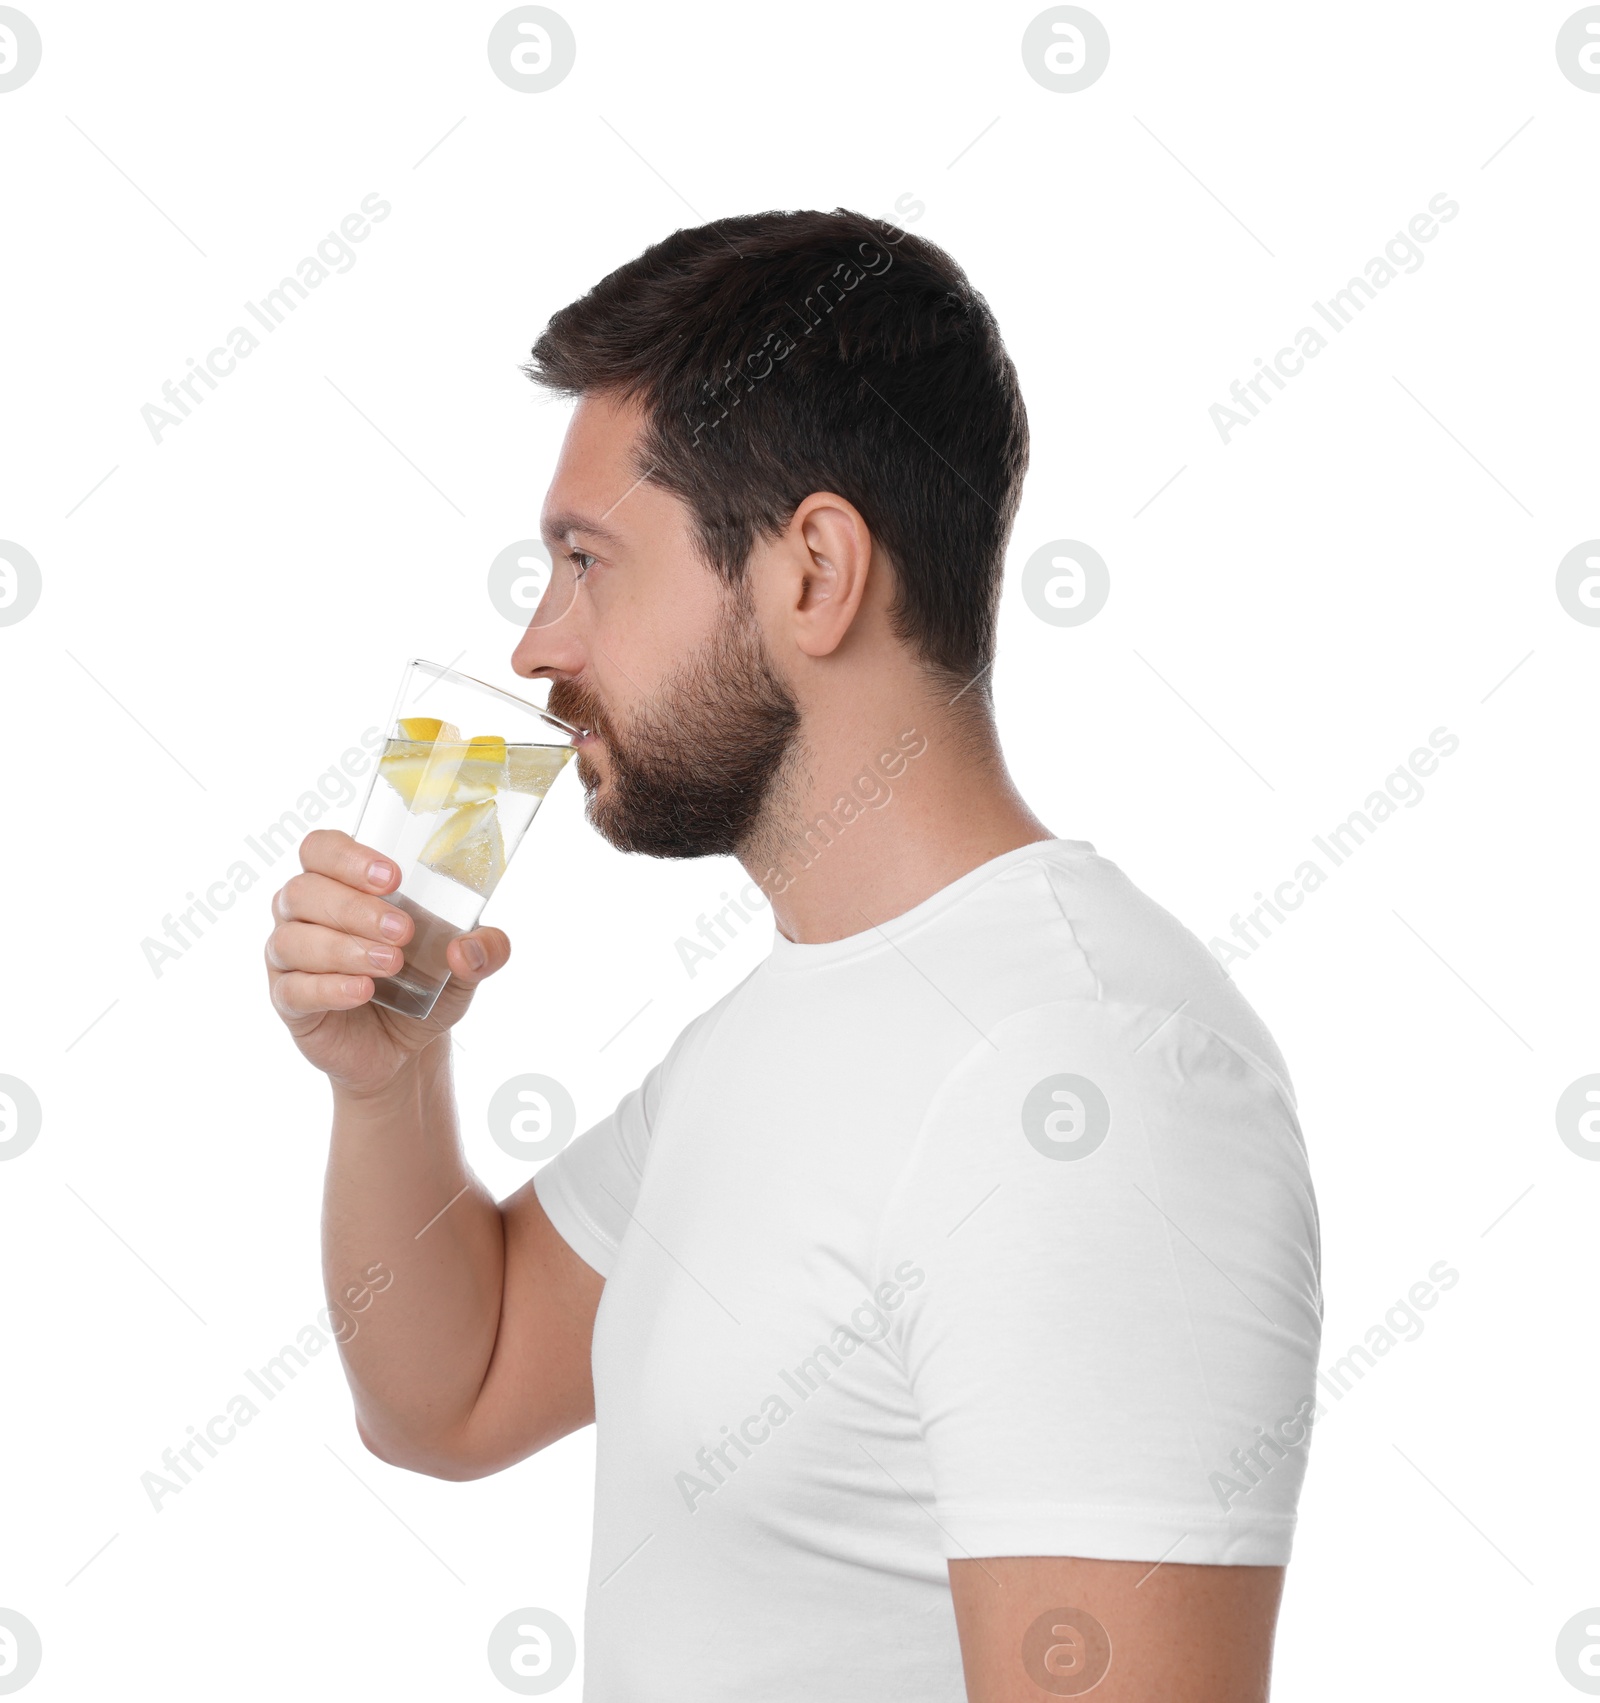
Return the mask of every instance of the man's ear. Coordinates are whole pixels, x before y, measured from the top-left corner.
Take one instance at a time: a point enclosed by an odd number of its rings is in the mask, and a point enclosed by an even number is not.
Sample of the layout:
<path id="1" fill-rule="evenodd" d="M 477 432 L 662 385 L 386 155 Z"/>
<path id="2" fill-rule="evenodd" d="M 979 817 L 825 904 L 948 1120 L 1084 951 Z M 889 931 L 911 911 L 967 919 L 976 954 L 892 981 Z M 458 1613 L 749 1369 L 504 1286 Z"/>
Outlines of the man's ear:
<path id="1" fill-rule="evenodd" d="M 847 500 L 832 493 L 812 493 L 797 508 L 785 532 L 783 553 L 787 572 L 781 577 L 786 619 L 798 648 L 806 655 L 820 658 L 831 654 L 840 646 L 859 612 L 866 593 L 873 556 L 873 537 L 859 511 Z"/>

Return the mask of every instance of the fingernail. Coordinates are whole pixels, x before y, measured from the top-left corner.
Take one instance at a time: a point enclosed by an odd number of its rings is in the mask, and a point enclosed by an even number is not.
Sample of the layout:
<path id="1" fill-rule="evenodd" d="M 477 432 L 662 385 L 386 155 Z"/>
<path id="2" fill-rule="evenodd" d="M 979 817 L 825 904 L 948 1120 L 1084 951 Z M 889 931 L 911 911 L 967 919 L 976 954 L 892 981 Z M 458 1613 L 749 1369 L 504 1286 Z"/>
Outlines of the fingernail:
<path id="1" fill-rule="evenodd" d="M 470 969 L 475 971 L 483 969 L 487 962 L 487 957 L 481 944 L 473 938 L 463 937 L 461 944 L 462 955 Z"/>
<path id="2" fill-rule="evenodd" d="M 367 874 L 369 882 L 374 885 L 381 886 L 387 885 L 393 874 L 393 868 L 389 863 L 382 861 L 374 861 L 369 866 Z"/>
<path id="3" fill-rule="evenodd" d="M 348 998 L 358 1000 L 363 999 L 366 994 L 366 984 L 364 978 L 350 978 L 345 983 L 345 992 Z"/>
<path id="4" fill-rule="evenodd" d="M 404 934 L 406 927 L 406 920 L 403 914 L 391 908 L 384 911 L 379 923 L 380 932 L 392 940 L 397 940 Z"/>
<path id="5" fill-rule="evenodd" d="M 374 946 L 368 949 L 368 955 L 371 962 L 380 969 L 387 970 L 394 968 L 401 956 L 396 947 Z"/>

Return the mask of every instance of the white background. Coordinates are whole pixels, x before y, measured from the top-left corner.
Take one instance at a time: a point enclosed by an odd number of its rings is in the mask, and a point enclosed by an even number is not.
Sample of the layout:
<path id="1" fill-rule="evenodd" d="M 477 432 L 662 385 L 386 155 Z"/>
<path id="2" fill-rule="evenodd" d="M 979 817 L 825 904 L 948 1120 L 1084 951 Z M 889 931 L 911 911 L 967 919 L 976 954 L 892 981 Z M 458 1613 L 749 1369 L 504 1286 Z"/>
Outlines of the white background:
<path id="1" fill-rule="evenodd" d="M 1568 1083 L 1597 1069 L 1594 769 L 1599 637 L 1556 600 L 1556 562 L 1600 529 L 1594 321 L 1599 103 L 1555 63 L 1563 4 L 1094 5 L 1112 40 L 1107 74 L 1077 95 L 1041 88 L 1019 53 L 1036 6 L 560 4 L 579 44 L 573 73 L 549 93 L 517 93 L 491 74 L 484 43 L 503 6 L 67 7 L 28 2 L 45 47 L 38 75 L 0 100 L 4 240 L 0 530 L 40 563 L 38 608 L 0 633 L 0 711 L 6 730 L 3 1072 L 25 1080 L 44 1106 L 39 1141 L 0 1170 L 6 1449 L 0 1600 L 40 1629 L 45 1659 L 29 1697 L 200 1696 L 504 1697 L 484 1645 L 502 1615 L 535 1604 L 582 1623 L 592 1435 L 469 1486 L 406 1475 L 364 1454 L 329 1350 L 157 1514 L 140 1483 L 321 1308 L 317 1226 L 329 1098 L 268 1009 L 259 952 L 286 858 L 157 977 L 142 947 L 387 711 L 403 658 L 420 653 L 507 686 L 515 630 L 485 595 L 490 559 L 532 533 L 568 408 L 540 399 L 516 369 L 549 314 L 676 225 L 769 208 L 851 206 L 946 245 L 990 301 L 1019 365 L 1034 457 L 1009 565 L 995 693 L 1007 752 L 1024 794 L 1057 834 L 1089 840 L 1209 941 L 1442 726 L 1461 741 L 1430 782 L 1233 974 L 1280 1041 L 1297 1084 L 1324 1219 L 1327 1358 L 1341 1354 L 1440 1259 L 1461 1282 L 1326 1418 L 1315 1443 L 1278 1643 L 1281 1698 L 1576 1697 L 1554 1662 L 1559 1628 L 1599 1600 L 1594 1442 L 1597 1165 L 1558 1140 L 1553 1107 Z M 557 1076 L 591 1124 L 767 949 L 765 917 L 691 979 L 674 950 L 738 870 L 622 858 L 590 832 L 565 781 L 491 908 L 516 956 L 461 1029 L 460 1100 L 472 1164 L 499 1195 L 529 1174 L 487 1135 L 488 1096 L 518 1071 Z M 1257 421 L 1224 446 L 1207 413 L 1441 191 L 1461 213 Z M 157 445 L 139 414 L 374 190 L 394 211 L 282 327 Z M 1087 540 L 1110 564 L 1110 602 L 1083 627 L 1048 626 L 1021 599 L 1021 564 L 1056 538 Z"/>

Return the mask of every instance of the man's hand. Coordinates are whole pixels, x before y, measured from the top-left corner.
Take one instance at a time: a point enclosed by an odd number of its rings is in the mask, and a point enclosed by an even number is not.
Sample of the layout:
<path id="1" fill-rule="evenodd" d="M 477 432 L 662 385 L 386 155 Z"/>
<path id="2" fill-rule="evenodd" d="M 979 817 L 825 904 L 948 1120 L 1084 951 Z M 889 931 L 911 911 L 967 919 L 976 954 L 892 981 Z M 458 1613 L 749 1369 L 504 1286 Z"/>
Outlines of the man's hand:
<path id="1" fill-rule="evenodd" d="M 1092 1695 L 1096 1703 L 1267 1703 L 1275 1623 L 1284 1575 L 1283 1567 L 1191 1565 L 1046 1557 L 966 1559 L 948 1563 L 970 1703 L 1033 1703 L 1050 1694 Z"/>
<path id="2" fill-rule="evenodd" d="M 412 1019 L 371 1003 L 375 977 L 398 971 L 414 926 L 409 916 L 380 897 L 399 886 L 399 872 L 391 860 L 337 831 L 315 830 L 300 846 L 302 870 L 274 895 L 272 907 L 277 923 L 264 948 L 272 1002 L 303 1054 L 338 1086 L 356 1093 L 377 1092 L 390 1084 L 406 1063 L 457 1022 L 467 1008 L 477 985 L 508 962 L 511 945 L 502 930 L 481 927 L 450 942 L 445 958 L 452 974 L 427 1020 Z"/>

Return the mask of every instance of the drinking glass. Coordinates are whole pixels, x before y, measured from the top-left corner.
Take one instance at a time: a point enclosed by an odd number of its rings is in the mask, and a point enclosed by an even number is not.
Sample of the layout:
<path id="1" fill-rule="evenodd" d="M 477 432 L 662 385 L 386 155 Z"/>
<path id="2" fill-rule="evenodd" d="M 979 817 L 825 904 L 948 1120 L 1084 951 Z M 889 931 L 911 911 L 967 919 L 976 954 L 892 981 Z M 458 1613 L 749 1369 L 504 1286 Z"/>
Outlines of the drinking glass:
<path id="1" fill-rule="evenodd" d="M 403 879 L 387 900 L 410 914 L 416 927 L 397 974 L 375 978 L 374 1003 L 411 1017 L 426 1018 L 450 976 L 444 953 L 450 941 L 473 928 L 555 779 L 573 756 L 577 730 L 541 708 L 441 665 L 417 658 L 405 669 L 386 740 L 354 836 L 395 863 Z"/>

